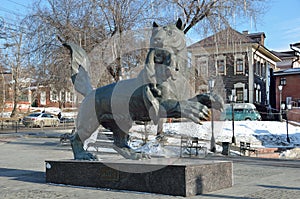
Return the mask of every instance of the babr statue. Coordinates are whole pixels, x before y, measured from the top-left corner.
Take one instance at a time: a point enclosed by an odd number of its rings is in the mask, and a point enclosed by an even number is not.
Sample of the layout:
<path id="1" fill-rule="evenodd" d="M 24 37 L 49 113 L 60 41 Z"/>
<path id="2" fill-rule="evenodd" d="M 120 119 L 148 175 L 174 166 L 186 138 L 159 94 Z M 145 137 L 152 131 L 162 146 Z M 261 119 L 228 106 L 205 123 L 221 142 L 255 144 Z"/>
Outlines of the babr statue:
<path id="1" fill-rule="evenodd" d="M 71 139 L 71 145 L 75 159 L 84 160 L 97 160 L 95 155 L 84 150 L 83 145 L 84 141 L 101 125 L 113 132 L 114 148 L 119 154 L 128 159 L 136 159 L 149 158 L 149 156 L 144 154 L 138 153 L 128 145 L 129 131 L 134 121 L 153 121 L 156 125 L 161 118 L 187 118 L 197 123 L 203 120 L 208 120 L 209 116 L 209 108 L 211 108 L 213 102 L 217 105 L 213 107 L 219 110 L 223 108 L 223 99 L 217 95 L 209 94 L 200 94 L 188 99 L 182 97 L 184 90 L 180 88 L 184 85 L 184 81 L 182 74 L 184 74 L 186 57 L 186 44 L 182 21 L 179 19 L 176 24 L 173 24 L 162 27 L 154 23 L 150 43 L 150 49 L 146 59 L 144 68 L 136 78 L 124 80 L 101 87 L 93 89 L 91 85 L 89 76 L 85 68 L 90 64 L 87 56 L 83 49 L 72 43 L 65 43 L 63 44 L 71 50 L 72 60 L 72 81 L 76 90 L 85 97 L 81 104 L 78 114 L 75 132 Z"/>

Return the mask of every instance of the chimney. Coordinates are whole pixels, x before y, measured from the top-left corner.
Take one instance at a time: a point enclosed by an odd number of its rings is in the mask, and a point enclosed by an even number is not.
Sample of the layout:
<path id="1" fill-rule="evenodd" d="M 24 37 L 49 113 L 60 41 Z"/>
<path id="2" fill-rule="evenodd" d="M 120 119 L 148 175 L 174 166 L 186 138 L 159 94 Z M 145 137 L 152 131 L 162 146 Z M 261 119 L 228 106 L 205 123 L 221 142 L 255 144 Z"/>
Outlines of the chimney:
<path id="1" fill-rule="evenodd" d="M 249 31 L 248 33 L 248 30 L 245 30 L 241 32 L 245 35 L 248 35 Z"/>

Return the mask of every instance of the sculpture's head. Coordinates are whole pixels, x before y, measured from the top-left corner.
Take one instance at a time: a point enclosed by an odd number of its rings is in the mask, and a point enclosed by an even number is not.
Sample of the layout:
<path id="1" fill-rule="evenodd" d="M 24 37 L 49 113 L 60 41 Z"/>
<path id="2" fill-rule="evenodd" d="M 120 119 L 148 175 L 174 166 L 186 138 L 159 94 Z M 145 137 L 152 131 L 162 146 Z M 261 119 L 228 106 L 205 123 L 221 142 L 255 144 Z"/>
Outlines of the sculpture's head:
<path id="1" fill-rule="evenodd" d="M 155 69 L 157 82 L 165 82 L 170 76 L 174 81 L 176 78 L 176 73 L 180 68 L 184 64 L 182 64 L 185 58 L 186 44 L 186 40 L 184 32 L 183 33 L 184 26 L 181 19 L 177 19 L 179 20 L 174 24 L 170 24 L 165 26 L 160 26 L 156 24 L 158 23 L 153 23 L 152 35 L 150 41 L 150 47 L 155 50 L 154 57 L 154 62 L 157 64 Z"/>
<path id="2" fill-rule="evenodd" d="M 153 22 L 152 36 L 151 37 L 150 42 L 150 46 L 153 48 L 160 48 L 168 51 L 171 53 L 177 54 L 181 51 L 186 48 L 186 41 L 185 36 L 183 31 L 184 27 L 184 26 L 181 19 L 177 19 L 179 20 L 175 23 L 177 24 L 172 24 L 165 26 L 159 26 L 157 23 Z"/>

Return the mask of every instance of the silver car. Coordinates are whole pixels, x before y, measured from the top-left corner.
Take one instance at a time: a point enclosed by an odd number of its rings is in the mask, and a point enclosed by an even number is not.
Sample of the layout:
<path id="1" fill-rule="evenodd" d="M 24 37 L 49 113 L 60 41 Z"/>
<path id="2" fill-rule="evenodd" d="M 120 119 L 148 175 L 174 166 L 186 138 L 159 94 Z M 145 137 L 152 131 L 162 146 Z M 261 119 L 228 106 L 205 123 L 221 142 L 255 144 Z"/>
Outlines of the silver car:
<path id="1" fill-rule="evenodd" d="M 22 121 L 25 126 L 32 126 L 32 127 L 36 126 L 41 128 L 45 126 L 58 126 L 60 121 L 59 120 L 57 117 L 51 114 L 47 113 L 43 113 L 39 112 L 40 113 L 32 113 L 24 117 Z"/>

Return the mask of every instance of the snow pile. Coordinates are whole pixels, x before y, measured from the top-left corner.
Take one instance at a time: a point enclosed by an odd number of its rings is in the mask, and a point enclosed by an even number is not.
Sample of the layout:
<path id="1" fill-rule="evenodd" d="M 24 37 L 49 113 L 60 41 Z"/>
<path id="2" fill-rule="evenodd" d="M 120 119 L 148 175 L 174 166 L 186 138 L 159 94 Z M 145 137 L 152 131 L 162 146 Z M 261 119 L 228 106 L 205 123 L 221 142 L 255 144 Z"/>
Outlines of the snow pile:
<path id="1" fill-rule="evenodd" d="M 291 159 L 300 159 L 300 148 L 295 148 L 290 150 L 284 151 L 284 152 L 280 154 L 280 158 Z"/>
<path id="2" fill-rule="evenodd" d="M 160 143 L 155 140 L 151 141 L 150 141 L 144 144 L 142 143 L 131 143 L 132 148 L 133 148 L 138 152 L 144 153 L 152 155 L 156 155 L 165 154 L 166 151 L 165 150 L 161 145 Z"/>

